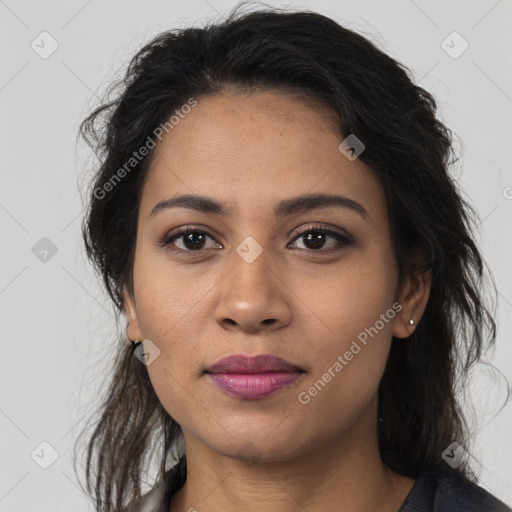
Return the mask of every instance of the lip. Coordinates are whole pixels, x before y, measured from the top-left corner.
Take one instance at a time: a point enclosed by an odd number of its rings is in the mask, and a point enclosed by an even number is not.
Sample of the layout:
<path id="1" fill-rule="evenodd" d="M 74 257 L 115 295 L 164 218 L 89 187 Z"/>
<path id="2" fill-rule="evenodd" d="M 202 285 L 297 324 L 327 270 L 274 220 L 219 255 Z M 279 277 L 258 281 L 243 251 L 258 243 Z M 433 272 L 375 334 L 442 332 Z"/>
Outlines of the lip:
<path id="1" fill-rule="evenodd" d="M 210 381 L 223 391 L 230 395 L 247 400 L 254 400 L 266 397 L 291 384 L 305 373 L 303 369 L 276 356 L 265 354 L 254 356 L 246 356 L 241 354 L 226 357 L 220 360 L 205 371 Z"/>
<path id="2" fill-rule="evenodd" d="M 221 359 L 211 366 L 206 369 L 206 373 L 216 374 L 223 373 L 254 374 L 259 373 L 282 372 L 294 373 L 299 372 L 304 372 L 303 369 L 279 357 L 269 354 L 262 354 L 254 356 L 247 356 L 243 354 L 236 354 Z"/>

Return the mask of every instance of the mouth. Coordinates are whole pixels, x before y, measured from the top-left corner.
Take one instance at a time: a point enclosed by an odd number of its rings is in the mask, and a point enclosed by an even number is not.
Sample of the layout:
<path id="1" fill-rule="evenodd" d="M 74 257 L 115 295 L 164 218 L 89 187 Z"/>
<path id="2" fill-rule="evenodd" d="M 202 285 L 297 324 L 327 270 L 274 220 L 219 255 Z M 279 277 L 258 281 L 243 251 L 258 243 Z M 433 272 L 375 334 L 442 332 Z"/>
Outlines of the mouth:
<path id="1" fill-rule="evenodd" d="M 304 369 L 281 358 L 268 354 L 254 356 L 236 355 L 224 358 L 208 368 L 204 372 L 212 383 L 225 393 L 246 400 L 253 400 L 260 399 L 288 386 L 298 380 L 302 375 L 306 373 Z"/>
<path id="2" fill-rule="evenodd" d="M 305 370 L 279 357 L 268 354 L 264 354 L 253 356 L 246 356 L 242 354 L 238 354 L 223 358 L 205 370 L 205 373 L 213 374 L 230 373 L 256 374 L 278 372 L 296 373 L 304 372 Z"/>

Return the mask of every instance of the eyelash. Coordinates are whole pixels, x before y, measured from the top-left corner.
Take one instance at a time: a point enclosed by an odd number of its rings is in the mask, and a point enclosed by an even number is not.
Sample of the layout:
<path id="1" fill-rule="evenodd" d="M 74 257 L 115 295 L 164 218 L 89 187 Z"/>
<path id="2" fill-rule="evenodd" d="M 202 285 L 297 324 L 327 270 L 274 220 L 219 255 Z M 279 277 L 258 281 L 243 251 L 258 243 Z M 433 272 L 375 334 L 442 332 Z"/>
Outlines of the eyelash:
<path id="1" fill-rule="evenodd" d="M 309 233 L 319 233 L 331 236 L 338 241 L 338 247 L 326 250 L 320 249 L 301 249 L 299 250 L 317 253 L 331 253 L 334 251 L 338 251 L 351 244 L 353 241 L 352 237 L 344 233 L 317 225 L 314 225 L 295 233 L 292 242 Z M 208 232 L 198 228 L 190 226 L 178 228 L 178 231 L 169 236 L 167 233 L 160 241 L 159 245 L 175 253 L 184 253 L 188 255 L 192 255 L 199 254 L 206 251 L 201 249 L 197 250 L 173 249 L 169 247 L 173 242 L 189 234 L 194 233 L 204 234 L 213 239 L 213 238 Z"/>

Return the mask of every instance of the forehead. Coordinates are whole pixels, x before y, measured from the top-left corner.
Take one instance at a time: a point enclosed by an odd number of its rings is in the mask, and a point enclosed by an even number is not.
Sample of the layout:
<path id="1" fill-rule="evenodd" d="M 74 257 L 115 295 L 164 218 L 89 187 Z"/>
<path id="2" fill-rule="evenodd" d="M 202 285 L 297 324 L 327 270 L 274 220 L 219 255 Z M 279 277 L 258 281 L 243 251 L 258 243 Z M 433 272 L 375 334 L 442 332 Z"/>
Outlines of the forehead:
<path id="1" fill-rule="evenodd" d="M 343 139 L 336 114 L 328 109 L 286 94 L 268 91 L 249 94 L 227 94 L 199 98 L 197 103 L 158 143 L 151 167 L 146 178 L 142 195 L 141 214 L 148 216 L 155 203 L 178 194 L 195 194 L 211 196 L 231 207 L 231 211 L 239 214 L 244 210 L 274 210 L 274 204 L 283 198 L 314 193 L 338 193 L 368 204 L 368 209 L 381 216 L 385 207 L 383 192 L 376 174 L 360 160 L 349 161 L 338 148 Z"/>

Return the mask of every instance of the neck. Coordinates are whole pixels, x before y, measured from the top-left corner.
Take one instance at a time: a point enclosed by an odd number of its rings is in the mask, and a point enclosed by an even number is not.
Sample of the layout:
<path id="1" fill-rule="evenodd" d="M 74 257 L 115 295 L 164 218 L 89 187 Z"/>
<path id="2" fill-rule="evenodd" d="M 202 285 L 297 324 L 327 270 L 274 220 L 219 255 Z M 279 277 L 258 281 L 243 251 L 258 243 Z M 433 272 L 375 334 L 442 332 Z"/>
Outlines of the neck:
<path id="1" fill-rule="evenodd" d="M 397 512 L 413 485 L 415 480 L 394 473 L 382 462 L 378 449 L 375 421 L 366 423 L 368 428 L 361 428 L 361 424 L 352 432 L 326 445 L 305 451 L 302 455 L 285 460 L 273 461 L 264 460 L 252 461 L 226 456 L 212 449 L 185 431 L 184 436 L 187 461 L 187 481 L 172 500 L 170 512 L 183 512 L 207 510 L 211 512 L 233 512 L 241 510 L 252 512 L 295 512 L 299 510 L 339 510 L 341 505 L 344 512 L 360 512 L 377 509 L 382 512 Z"/>

